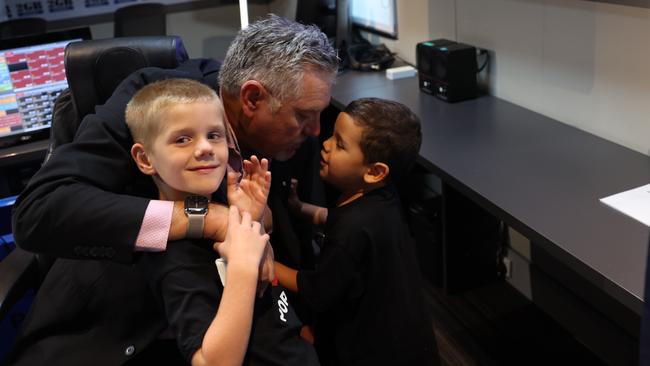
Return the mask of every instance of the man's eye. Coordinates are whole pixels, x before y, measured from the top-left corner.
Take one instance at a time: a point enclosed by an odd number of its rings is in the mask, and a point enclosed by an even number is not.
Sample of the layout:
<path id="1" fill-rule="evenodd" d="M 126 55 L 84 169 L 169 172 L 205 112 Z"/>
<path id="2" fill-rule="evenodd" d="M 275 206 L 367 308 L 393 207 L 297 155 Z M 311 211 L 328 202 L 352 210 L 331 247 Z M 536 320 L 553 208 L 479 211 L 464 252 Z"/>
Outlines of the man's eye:
<path id="1" fill-rule="evenodd" d="M 336 146 L 339 149 L 344 150 L 345 148 L 343 144 L 339 141 L 337 141 Z"/>
<path id="2" fill-rule="evenodd" d="M 175 141 L 176 144 L 185 144 L 189 142 L 190 141 L 189 137 L 185 136 L 180 136 L 182 137 L 178 137 Z"/>
<path id="3" fill-rule="evenodd" d="M 297 113 L 296 116 L 297 120 L 302 123 L 303 122 L 305 122 L 309 117 L 308 115 L 301 113 Z"/>

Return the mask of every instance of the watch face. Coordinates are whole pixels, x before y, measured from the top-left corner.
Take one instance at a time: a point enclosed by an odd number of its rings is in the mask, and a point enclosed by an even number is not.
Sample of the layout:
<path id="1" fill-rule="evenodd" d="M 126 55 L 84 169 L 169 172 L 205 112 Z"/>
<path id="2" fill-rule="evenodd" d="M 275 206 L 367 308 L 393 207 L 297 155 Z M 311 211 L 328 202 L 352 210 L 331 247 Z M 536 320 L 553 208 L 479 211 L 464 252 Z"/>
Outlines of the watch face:
<path id="1" fill-rule="evenodd" d="M 185 209 L 186 213 L 191 214 L 206 214 L 208 206 L 208 198 L 201 196 L 190 196 L 185 199 Z"/>

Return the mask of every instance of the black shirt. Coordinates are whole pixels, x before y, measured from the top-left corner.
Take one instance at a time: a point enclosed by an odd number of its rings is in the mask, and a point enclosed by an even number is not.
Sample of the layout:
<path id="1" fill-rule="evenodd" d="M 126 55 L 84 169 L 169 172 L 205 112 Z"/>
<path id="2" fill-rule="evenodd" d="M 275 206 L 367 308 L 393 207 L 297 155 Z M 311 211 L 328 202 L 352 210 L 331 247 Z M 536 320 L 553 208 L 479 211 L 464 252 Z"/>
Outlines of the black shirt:
<path id="1" fill-rule="evenodd" d="M 298 276 L 298 290 L 307 302 L 318 314 L 315 329 L 315 344 L 323 365 L 438 365 L 438 358 L 432 324 L 424 310 L 421 295 L 420 277 L 414 251 L 414 245 L 397 194 L 392 186 L 374 190 L 345 206 L 330 209 L 325 231 L 326 236 L 321 255 L 321 262 L 315 271 L 299 271 Z"/>
<path id="2" fill-rule="evenodd" d="M 170 329 L 176 338 L 180 351 L 188 361 L 200 347 L 205 333 L 215 317 L 223 290 L 214 261 L 219 257 L 213 250 L 211 241 L 197 241 L 192 243 L 173 244 L 168 246 L 166 252 L 145 254 L 137 265 L 142 266 L 143 272 L 147 275 L 162 313 L 166 314 Z M 256 298 L 250 339 L 244 365 L 285 365 L 306 366 L 319 364 L 313 347 L 299 336 L 301 324 L 287 299 L 286 293 L 282 287 L 277 285 L 268 287 L 262 298 Z"/>

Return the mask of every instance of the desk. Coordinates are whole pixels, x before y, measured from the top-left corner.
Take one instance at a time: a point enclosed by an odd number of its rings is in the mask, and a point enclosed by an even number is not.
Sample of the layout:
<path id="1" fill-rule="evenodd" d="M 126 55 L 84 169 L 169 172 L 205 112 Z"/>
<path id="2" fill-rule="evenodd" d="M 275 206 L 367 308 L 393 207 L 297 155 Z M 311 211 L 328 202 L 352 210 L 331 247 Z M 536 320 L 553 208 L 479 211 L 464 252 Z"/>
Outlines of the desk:
<path id="1" fill-rule="evenodd" d="M 489 96 L 450 105 L 419 91 L 417 77 L 391 81 L 385 78 L 384 73 L 365 73 L 348 71 L 340 76 L 332 93 L 332 104 L 339 109 L 356 98 L 372 96 L 398 101 L 408 106 L 421 118 L 423 137 L 419 163 L 440 177 L 442 181 L 530 239 L 542 262 L 551 259 L 578 275 L 579 280 L 591 285 L 605 296 L 594 294 L 576 282 L 573 291 L 582 292 L 582 298 L 595 303 L 603 314 L 622 313 L 624 327 L 633 333 L 638 332 L 638 317 L 642 313 L 648 232 L 647 227 L 599 202 L 599 198 L 650 183 L 650 158 L 644 155 L 508 102 Z"/>
<path id="2" fill-rule="evenodd" d="M 42 140 L 0 149 L 0 168 L 27 162 L 28 163 L 36 161 L 41 162 L 43 161 L 50 143 L 49 139 Z"/>
<path id="3" fill-rule="evenodd" d="M 50 141 L 46 139 L 0 149 L 0 198 L 19 194 L 33 174 L 40 168 L 41 164 L 44 160 Z"/>

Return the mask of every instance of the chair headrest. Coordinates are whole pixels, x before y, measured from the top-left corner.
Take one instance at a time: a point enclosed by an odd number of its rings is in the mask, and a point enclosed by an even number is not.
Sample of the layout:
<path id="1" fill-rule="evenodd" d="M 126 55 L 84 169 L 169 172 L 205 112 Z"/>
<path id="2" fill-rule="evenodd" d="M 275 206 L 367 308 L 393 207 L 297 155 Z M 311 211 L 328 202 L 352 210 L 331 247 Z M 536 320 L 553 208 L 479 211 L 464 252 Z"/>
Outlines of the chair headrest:
<path id="1" fill-rule="evenodd" d="M 146 67 L 156 67 L 169 69 L 177 67 L 181 63 L 189 58 L 180 37 L 171 36 L 151 36 L 149 37 L 129 37 L 83 41 L 70 43 L 65 49 L 65 71 L 73 102 L 79 118 L 81 119 L 88 114 L 93 113 L 96 105 L 104 104 L 112 94 L 119 83 L 136 70 Z"/>

